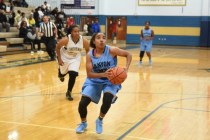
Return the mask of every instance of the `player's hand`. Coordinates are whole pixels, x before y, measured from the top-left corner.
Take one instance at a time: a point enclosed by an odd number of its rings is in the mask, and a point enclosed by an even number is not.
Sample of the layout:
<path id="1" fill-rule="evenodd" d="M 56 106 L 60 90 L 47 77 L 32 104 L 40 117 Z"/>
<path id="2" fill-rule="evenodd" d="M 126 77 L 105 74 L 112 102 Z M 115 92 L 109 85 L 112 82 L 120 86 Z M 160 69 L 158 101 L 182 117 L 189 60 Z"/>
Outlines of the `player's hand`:
<path id="1" fill-rule="evenodd" d="M 64 64 L 62 60 L 60 59 L 58 59 L 58 64 L 61 66 L 65 65 Z"/>
<path id="2" fill-rule="evenodd" d="M 128 68 L 124 67 L 124 69 L 126 72 L 127 73 L 128 72 Z"/>
<path id="3" fill-rule="evenodd" d="M 105 73 L 105 75 L 107 78 L 112 76 L 112 68 L 108 69 Z"/>

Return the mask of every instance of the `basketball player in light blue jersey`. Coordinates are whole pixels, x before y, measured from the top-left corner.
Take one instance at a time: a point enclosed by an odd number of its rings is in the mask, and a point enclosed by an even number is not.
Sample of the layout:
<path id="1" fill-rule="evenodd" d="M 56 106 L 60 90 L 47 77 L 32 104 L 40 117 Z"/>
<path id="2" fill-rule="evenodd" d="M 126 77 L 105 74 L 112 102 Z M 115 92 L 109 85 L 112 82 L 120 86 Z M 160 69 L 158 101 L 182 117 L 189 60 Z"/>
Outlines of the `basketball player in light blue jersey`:
<path id="1" fill-rule="evenodd" d="M 96 121 L 96 133 L 101 134 L 103 130 L 102 127 L 102 121 L 112 104 L 116 100 L 116 96 L 117 92 L 121 89 L 121 85 L 114 85 L 109 81 L 107 77 L 111 75 L 111 71 L 110 68 L 117 66 L 117 56 L 121 56 L 126 58 L 126 63 L 125 67 L 126 73 L 128 69 L 132 59 L 132 57 L 130 53 L 124 50 L 120 49 L 116 47 L 111 47 L 105 44 L 106 42 L 105 35 L 102 33 L 97 33 L 92 36 L 91 42 L 90 40 L 90 45 L 93 49 L 89 51 L 89 52 L 86 56 L 86 65 L 87 77 L 85 82 L 82 88 L 82 96 L 79 105 L 78 110 L 80 115 L 81 121 L 79 125 L 76 129 L 76 133 L 83 133 L 87 126 L 87 119 L 86 121 L 87 113 L 87 107 L 90 103 L 91 101 L 97 104 L 101 97 L 102 92 L 103 94 L 103 100 L 99 116 Z"/>
<path id="2" fill-rule="evenodd" d="M 56 47 L 56 51 L 58 60 L 59 67 L 58 72 L 58 76 L 63 83 L 64 79 L 65 74 L 69 74 L 68 88 L 66 94 L 66 98 L 71 101 L 72 100 L 73 100 L 71 93 L 72 95 L 72 90 L 75 83 L 76 78 L 78 75 L 81 59 L 81 52 L 85 47 L 86 53 L 89 51 L 89 44 L 88 40 L 82 37 L 79 33 L 79 27 L 75 25 L 74 24 L 71 28 L 70 34 L 66 37 L 62 38 L 58 43 Z"/>
<path id="3" fill-rule="evenodd" d="M 154 37 L 154 32 L 150 27 L 150 23 L 151 22 L 147 21 L 146 20 L 144 29 L 141 30 L 140 39 L 141 42 L 140 47 L 140 59 L 139 66 L 143 65 L 142 64 L 142 60 L 144 56 L 145 50 L 146 52 L 146 53 L 149 59 L 149 64 L 152 65 L 151 53 L 152 45 Z"/>

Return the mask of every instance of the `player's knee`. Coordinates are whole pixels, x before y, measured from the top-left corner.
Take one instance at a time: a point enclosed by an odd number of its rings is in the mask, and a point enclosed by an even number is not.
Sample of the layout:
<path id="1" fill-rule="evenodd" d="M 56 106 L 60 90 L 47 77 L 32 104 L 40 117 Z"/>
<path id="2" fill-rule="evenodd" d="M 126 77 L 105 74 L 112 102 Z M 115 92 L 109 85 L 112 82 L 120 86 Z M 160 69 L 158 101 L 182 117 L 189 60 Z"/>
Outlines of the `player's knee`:
<path id="1" fill-rule="evenodd" d="M 88 97 L 82 96 L 82 97 L 79 104 L 79 110 L 83 108 L 86 108 L 91 101 L 92 100 Z"/>
<path id="2" fill-rule="evenodd" d="M 74 78 L 74 79 L 78 76 L 78 72 L 72 71 L 67 72 L 69 73 L 70 78 Z"/>
<path id="3" fill-rule="evenodd" d="M 146 51 L 141 51 L 140 53 L 140 57 L 143 57 L 145 52 Z"/>
<path id="4" fill-rule="evenodd" d="M 107 105 L 111 105 L 113 99 L 113 95 L 109 93 L 104 93 L 103 102 L 103 104 Z"/>
<path id="5" fill-rule="evenodd" d="M 87 107 L 91 101 L 91 99 L 87 97 L 82 96 L 82 97 L 79 104 L 78 110 L 81 118 L 85 118 L 87 114 Z"/>

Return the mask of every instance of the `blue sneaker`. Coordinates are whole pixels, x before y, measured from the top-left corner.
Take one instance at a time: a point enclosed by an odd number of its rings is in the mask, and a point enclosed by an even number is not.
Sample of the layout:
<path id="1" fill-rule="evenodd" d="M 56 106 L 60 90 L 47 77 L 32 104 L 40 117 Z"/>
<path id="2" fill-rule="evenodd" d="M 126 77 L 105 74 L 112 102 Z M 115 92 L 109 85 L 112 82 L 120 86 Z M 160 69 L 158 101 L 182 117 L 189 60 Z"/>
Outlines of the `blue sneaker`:
<path id="1" fill-rule="evenodd" d="M 80 134 L 84 132 L 84 131 L 87 127 L 87 122 L 84 122 L 80 123 L 78 127 L 76 129 L 76 133 Z"/>
<path id="2" fill-rule="evenodd" d="M 102 120 L 98 119 L 96 121 L 96 132 L 97 134 L 101 134 L 103 130 L 103 128 L 102 124 L 103 124 Z"/>
<path id="3" fill-rule="evenodd" d="M 142 61 L 139 61 L 138 66 L 141 67 L 142 65 Z"/>

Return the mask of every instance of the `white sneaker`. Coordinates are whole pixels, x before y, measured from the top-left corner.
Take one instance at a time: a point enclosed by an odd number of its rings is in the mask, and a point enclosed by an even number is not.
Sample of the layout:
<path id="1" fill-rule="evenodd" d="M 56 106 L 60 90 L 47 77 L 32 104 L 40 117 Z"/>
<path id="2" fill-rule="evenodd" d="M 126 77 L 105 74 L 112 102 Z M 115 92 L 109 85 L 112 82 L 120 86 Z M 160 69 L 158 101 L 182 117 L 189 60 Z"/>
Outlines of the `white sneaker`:
<path id="1" fill-rule="evenodd" d="M 152 66 L 152 60 L 149 60 L 149 65 Z"/>

